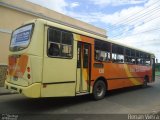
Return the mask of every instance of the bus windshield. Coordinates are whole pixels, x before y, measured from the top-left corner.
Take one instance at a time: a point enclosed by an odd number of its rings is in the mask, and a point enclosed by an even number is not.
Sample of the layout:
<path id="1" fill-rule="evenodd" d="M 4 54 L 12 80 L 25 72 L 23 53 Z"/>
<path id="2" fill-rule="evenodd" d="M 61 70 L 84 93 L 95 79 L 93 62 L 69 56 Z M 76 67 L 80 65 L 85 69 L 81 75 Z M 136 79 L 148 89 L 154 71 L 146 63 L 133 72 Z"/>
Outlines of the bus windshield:
<path id="1" fill-rule="evenodd" d="M 10 46 L 10 50 L 13 51 L 19 51 L 24 49 L 27 48 L 30 42 L 31 37 L 33 29 L 33 24 L 28 24 L 30 25 L 26 25 L 15 30 L 12 34 Z"/>

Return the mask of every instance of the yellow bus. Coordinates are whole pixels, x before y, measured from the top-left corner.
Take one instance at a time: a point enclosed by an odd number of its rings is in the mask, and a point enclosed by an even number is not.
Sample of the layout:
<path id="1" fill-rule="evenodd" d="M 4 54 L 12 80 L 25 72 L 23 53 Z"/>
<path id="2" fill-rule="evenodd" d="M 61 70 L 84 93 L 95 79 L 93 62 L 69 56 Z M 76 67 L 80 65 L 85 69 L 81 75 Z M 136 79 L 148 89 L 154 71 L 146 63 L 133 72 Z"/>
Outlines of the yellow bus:
<path id="1" fill-rule="evenodd" d="M 107 37 L 99 35 L 95 33 L 85 31 L 69 26 L 41 19 L 36 19 L 26 23 L 22 26 L 13 31 L 10 44 L 10 54 L 8 58 L 8 64 L 7 79 L 5 82 L 5 86 L 7 89 L 14 90 L 28 97 L 34 98 L 47 97 L 54 97 L 75 96 L 88 94 L 92 94 L 95 99 L 98 100 L 104 98 L 107 90 L 110 90 L 127 87 L 138 85 L 146 86 L 147 83 L 154 82 L 155 78 L 155 58 L 154 54 L 144 51 L 116 43 L 107 39 Z"/>

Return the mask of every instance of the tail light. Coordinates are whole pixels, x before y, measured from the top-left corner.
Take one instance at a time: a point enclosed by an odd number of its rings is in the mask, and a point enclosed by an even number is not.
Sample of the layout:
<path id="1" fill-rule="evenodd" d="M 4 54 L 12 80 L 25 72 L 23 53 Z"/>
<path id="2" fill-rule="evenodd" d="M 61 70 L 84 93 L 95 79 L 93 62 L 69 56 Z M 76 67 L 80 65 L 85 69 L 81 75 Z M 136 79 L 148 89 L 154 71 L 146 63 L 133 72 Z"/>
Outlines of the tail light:
<path id="1" fill-rule="evenodd" d="M 28 73 L 27 78 L 30 79 L 31 77 L 30 73 L 29 75 Z"/>
<path id="2" fill-rule="evenodd" d="M 30 71 L 31 71 L 30 67 L 27 67 L 27 73 L 28 71 L 27 78 L 30 79 L 31 78 Z"/>
<path id="3" fill-rule="evenodd" d="M 30 72 L 30 67 L 27 67 L 27 72 Z"/>

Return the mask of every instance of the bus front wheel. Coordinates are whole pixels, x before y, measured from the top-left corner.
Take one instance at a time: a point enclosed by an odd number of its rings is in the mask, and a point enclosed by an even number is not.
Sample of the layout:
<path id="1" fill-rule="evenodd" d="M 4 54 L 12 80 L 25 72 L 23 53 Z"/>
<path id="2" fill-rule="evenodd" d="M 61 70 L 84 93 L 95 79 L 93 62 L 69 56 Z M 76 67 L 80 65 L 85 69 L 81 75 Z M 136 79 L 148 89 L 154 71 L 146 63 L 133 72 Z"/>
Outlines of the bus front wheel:
<path id="1" fill-rule="evenodd" d="M 104 82 L 105 81 L 99 80 L 94 84 L 93 91 L 93 97 L 95 100 L 99 100 L 104 98 L 106 94 L 106 86 Z"/>

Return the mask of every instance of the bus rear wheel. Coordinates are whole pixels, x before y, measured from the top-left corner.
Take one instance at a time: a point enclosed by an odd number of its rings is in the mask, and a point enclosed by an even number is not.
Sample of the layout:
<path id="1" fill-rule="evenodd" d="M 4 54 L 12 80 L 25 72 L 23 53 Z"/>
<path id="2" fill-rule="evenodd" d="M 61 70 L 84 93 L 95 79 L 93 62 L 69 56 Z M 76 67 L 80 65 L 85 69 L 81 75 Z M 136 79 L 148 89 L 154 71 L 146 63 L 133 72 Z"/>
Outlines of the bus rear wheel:
<path id="1" fill-rule="evenodd" d="M 99 80 L 94 84 L 93 91 L 93 96 L 94 100 L 99 100 L 104 98 L 106 94 L 106 86 L 104 82 L 105 81 Z"/>
<path id="2" fill-rule="evenodd" d="M 148 77 L 144 77 L 143 86 L 144 87 L 146 88 L 148 86 L 147 82 L 148 84 Z"/>

